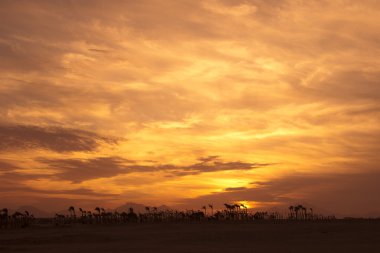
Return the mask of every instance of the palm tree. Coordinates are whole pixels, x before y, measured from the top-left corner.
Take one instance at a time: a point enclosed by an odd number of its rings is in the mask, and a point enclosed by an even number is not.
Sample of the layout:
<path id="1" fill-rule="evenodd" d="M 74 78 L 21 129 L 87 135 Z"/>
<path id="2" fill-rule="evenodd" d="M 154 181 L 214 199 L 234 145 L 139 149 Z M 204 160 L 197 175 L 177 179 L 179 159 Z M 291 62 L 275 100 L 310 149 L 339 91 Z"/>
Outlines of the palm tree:
<path id="1" fill-rule="evenodd" d="M 16 211 L 17 212 L 13 213 L 11 217 L 12 217 L 12 223 L 13 223 L 12 225 L 16 227 L 24 227 L 26 226 L 25 221 L 25 215 L 23 213 Z"/>
<path id="2" fill-rule="evenodd" d="M 247 213 L 247 206 L 246 206 L 243 204 L 239 205 L 243 208 L 244 208 L 244 211 L 246 215 Z"/>
<path id="3" fill-rule="evenodd" d="M 302 206 L 303 216 L 303 217 L 306 221 L 307 217 L 307 211 L 306 213 L 307 209 L 306 208 Z"/>
<path id="4" fill-rule="evenodd" d="M 81 213 L 81 218 L 80 218 L 82 223 L 84 224 L 85 222 L 85 217 L 87 212 L 81 208 L 79 208 L 79 210 Z"/>
<path id="5" fill-rule="evenodd" d="M 29 211 L 26 210 L 24 211 L 25 215 L 24 213 L 25 222 L 25 226 L 27 226 L 31 225 L 34 220 L 34 215 L 29 212 Z"/>
<path id="6" fill-rule="evenodd" d="M 90 211 L 84 211 L 85 213 L 85 219 L 88 220 L 89 223 L 92 223 L 93 220 L 92 220 L 95 215 L 92 215 L 94 214 Z"/>
<path id="7" fill-rule="evenodd" d="M 235 207 L 229 204 L 225 203 L 224 205 L 228 211 L 230 213 L 231 213 L 233 208 Z"/>
<path id="8" fill-rule="evenodd" d="M 240 212 L 241 208 L 239 207 L 241 207 L 239 203 L 235 203 L 234 206 L 235 209 L 236 207 L 236 214 L 235 218 L 239 220 L 240 220 L 241 216 L 240 218 L 241 214 Z"/>
<path id="9" fill-rule="evenodd" d="M 56 213 L 55 216 L 55 218 L 54 221 L 55 219 L 55 223 L 58 227 L 58 225 L 64 225 L 66 223 L 65 218 L 66 218 L 65 215 L 60 214 Z"/>
<path id="10" fill-rule="evenodd" d="M 292 219 L 294 216 L 293 211 L 294 213 L 294 206 L 289 206 L 290 218 Z"/>
<path id="11" fill-rule="evenodd" d="M 296 219 L 298 220 L 298 213 L 300 209 L 300 205 L 299 205 L 294 208 L 295 212 Z"/>
<path id="12" fill-rule="evenodd" d="M 227 213 L 230 219 L 235 219 L 237 215 L 237 213 L 235 213 L 235 211 L 236 205 L 234 204 L 224 204 L 227 210 Z"/>
<path id="13" fill-rule="evenodd" d="M 2 227 L 7 228 L 8 226 L 9 219 L 8 214 L 8 210 L 9 209 L 5 208 L 0 211 L 0 228 Z"/>
<path id="14" fill-rule="evenodd" d="M 300 218 L 299 217 L 298 213 L 299 213 L 300 210 L 301 212 L 301 217 L 302 219 L 305 213 L 304 210 L 307 210 L 301 205 L 297 205 L 295 208 L 296 215 L 296 219 Z"/>
<path id="15" fill-rule="evenodd" d="M 207 211 L 206 206 L 203 206 L 202 209 L 204 209 L 204 215 L 206 216 L 207 215 Z"/>
<path id="16" fill-rule="evenodd" d="M 131 206 L 129 209 L 129 214 L 128 212 L 127 217 L 128 221 L 130 221 L 134 222 L 138 221 L 138 217 L 136 213 L 134 213 L 134 210 Z"/>
<path id="17" fill-rule="evenodd" d="M 213 216 L 213 205 L 212 204 L 208 204 L 209 208 L 210 206 L 211 212 L 211 216 Z"/>
<path id="18" fill-rule="evenodd" d="M 76 216 L 75 210 L 74 206 L 70 206 L 68 210 L 70 212 L 70 216 L 74 218 L 75 220 Z"/>
<path id="19" fill-rule="evenodd" d="M 100 222 L 101 220 L 101 208 L 100 207 L 96 207 L 94 210 L 98 212 L 97 214 L 95 213 L 93 214 L 95 218 L 95 222 Z"/>

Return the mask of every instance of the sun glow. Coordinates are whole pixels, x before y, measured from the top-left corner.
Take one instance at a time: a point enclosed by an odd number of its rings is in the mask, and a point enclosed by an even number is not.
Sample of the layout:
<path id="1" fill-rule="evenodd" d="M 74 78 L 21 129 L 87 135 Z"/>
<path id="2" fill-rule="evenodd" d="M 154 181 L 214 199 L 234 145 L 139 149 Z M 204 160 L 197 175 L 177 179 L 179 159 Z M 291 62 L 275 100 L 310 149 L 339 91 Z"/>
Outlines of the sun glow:
<path id="1" fill-rule="evenodd" d="M 254 202 L 242 201 L 238 201 L 237 203 L 248 209 L 252 208 L 253 206 L 252 202 L 253 203 Z"/>

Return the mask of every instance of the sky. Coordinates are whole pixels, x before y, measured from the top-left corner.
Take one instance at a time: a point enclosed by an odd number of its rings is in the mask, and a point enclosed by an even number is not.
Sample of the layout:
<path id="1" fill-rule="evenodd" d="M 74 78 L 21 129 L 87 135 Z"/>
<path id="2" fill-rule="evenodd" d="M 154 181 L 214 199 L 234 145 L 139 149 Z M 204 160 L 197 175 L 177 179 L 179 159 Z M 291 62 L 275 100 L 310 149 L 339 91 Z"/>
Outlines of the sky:
<path id="1" fill-rule="evenodd" d="M 0 206 L 13 207 L 31 205 L 47 210 L 58 210 L 71 205 L 88 208 L 99 205 L 114 208 L 128 202 L 156 205 L 164 204 L 177 208 L 198 208 L 211 202 L 218 209 L 225 203 L 243 203 L 254 209 L 268 209 L 301 203 L 340 215 L 380 216 L 380 102 L 380 2 L 373 0 L 357 1 L 339 0 L 331 1 L 217 0 L 197 1 L 189 0 L 85 1 L 1 0 L 0 6 Z"/>

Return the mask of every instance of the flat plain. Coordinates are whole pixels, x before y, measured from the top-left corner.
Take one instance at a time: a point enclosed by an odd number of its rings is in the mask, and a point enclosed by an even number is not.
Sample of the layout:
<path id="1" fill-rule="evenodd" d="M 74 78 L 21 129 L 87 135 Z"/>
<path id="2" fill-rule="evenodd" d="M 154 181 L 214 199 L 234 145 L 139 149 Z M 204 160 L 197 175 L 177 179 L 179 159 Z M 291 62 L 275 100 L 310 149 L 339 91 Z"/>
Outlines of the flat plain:
<path id="1" fill-rule="evenodd" d="M 341 252 L 347 253 L 352 252 L 380 252 L 380 220 L 338 220 L 334 221 L 293 222 L 289 221 L 273 222 L 268 221 L 245 223 L 171 223 L 106 225 L 76 224 L 58 227 L 53 225 L 34 225 L 30 227 L 21 229 L 0 229 L 0 252 L 93 252 L 152 252 L 157 253 L 166 252 L 189 252 L 206 253 L 215 252 L 219 253 L 228 252 L 270 252 L 293 253 L 300 252 L 304 253 Z"/>

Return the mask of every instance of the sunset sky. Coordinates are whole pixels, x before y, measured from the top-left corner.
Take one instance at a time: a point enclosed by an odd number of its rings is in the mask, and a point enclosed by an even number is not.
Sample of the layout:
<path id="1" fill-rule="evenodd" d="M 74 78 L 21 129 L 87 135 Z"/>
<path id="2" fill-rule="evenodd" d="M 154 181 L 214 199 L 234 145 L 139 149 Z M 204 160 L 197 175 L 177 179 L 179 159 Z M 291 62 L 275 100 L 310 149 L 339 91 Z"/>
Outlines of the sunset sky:
<path id="1" fill-rule="evenodd" d="M 113 208 L 128 202 L 156 205 L 164 204 L 178 208 L 199 208 L 208 202 L 221 209 L 223 203 L 242 202 L 253 208 L 264 209 L 301 203 L 342 215 L 380 215 L 380 1 L 345 1 L 205 0 L 67 1 L 1 0 L 0 5 L 0 207 L 30 205 L 52 211 L 72 205 L 89 208 L 98 205 Z"/>

